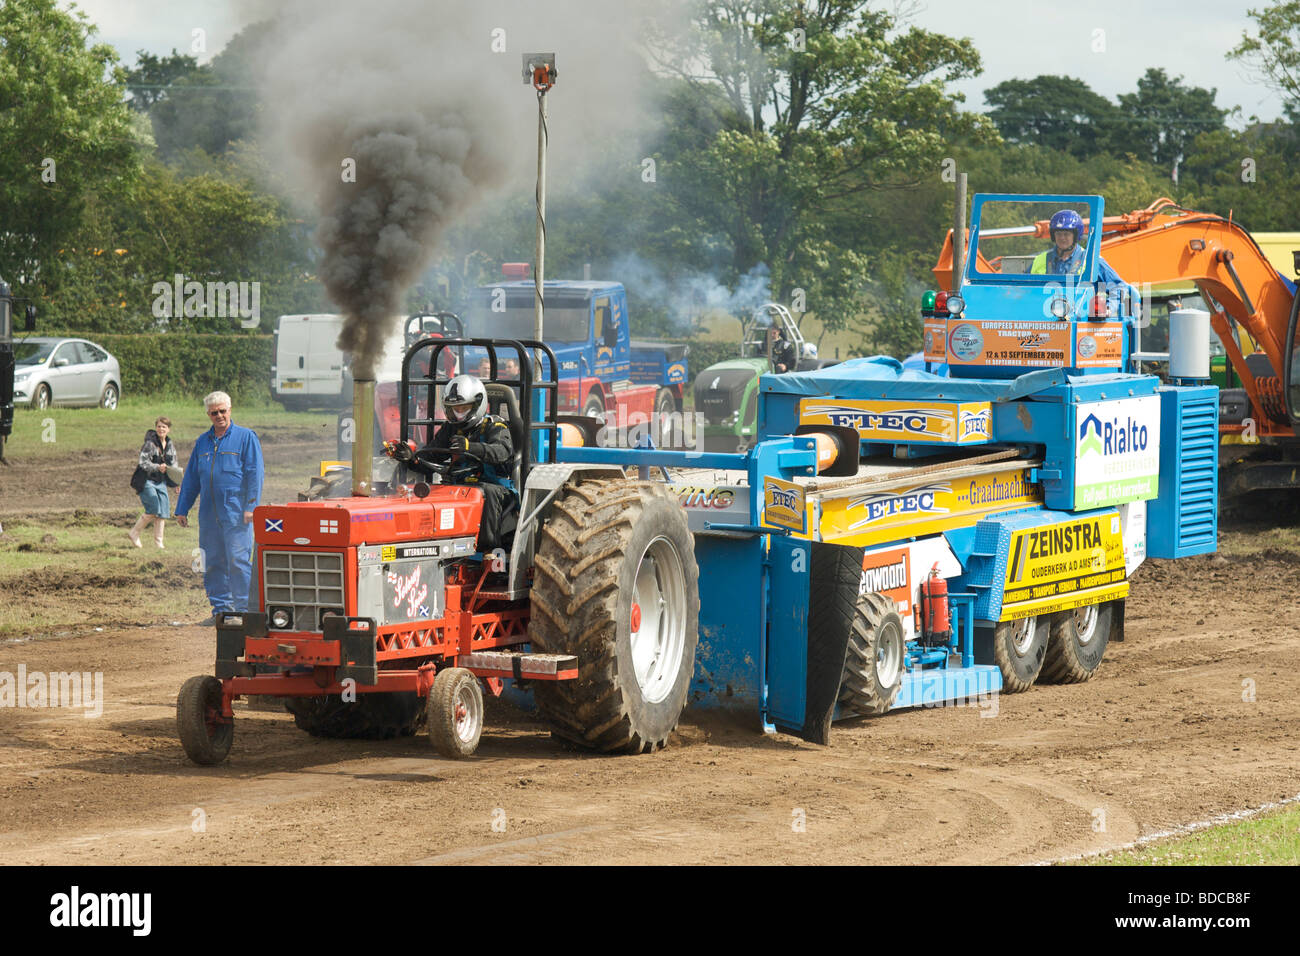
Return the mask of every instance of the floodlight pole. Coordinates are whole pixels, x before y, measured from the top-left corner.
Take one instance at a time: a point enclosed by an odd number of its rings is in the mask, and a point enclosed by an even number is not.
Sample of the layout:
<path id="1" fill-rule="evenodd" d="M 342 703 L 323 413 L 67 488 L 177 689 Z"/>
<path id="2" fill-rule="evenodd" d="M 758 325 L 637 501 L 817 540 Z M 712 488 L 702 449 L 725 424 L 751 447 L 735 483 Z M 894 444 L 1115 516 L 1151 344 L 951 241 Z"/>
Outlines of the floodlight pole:
<path id="1" fill-rule="evenodd" d="M 546 93 L 554 86 L 557 76 L 554 53 L 523 54 L 523 82 L 531 84 L 537 92 L 538 106 L 538 148 L 536 193 L 537 223 L 534 276 L 535 296 L 535 319 L 534 340 L 543 342 L 544 306 L 545 239 L 546 167 L 548 138 Z"/>

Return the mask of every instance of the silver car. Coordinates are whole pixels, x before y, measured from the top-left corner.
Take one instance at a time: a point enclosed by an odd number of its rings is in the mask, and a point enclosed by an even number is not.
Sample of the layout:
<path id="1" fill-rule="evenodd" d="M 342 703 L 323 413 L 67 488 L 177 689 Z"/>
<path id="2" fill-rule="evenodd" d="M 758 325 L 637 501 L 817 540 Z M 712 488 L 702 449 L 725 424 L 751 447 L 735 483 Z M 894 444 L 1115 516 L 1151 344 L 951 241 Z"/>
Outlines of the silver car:
<path id="1" fill-rule="evenodd" d="M 113 410 L 117 408 L 121 390 L 121 376 L 119 362 L 103 348 L 83 339 L 44 337 L 29 337 L 14 343 L 15 365 L 14 404 L 30 404 L 32 408 L 43 409 L 53 406 L 96 405 Z"/>

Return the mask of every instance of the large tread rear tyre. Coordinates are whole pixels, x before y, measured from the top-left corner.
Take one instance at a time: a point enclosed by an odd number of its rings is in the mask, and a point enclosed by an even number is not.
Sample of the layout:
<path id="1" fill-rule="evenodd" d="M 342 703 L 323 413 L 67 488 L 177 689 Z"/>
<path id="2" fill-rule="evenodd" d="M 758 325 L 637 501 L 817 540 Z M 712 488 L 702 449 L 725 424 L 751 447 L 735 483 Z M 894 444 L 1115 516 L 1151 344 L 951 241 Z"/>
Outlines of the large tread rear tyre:
<path id="1" fill-rule="evenodd" d="M 415 692 L 360 693 L 355 702 L 343 702 L 339 695 L 316 697 L 286 697 L 285 707 L 294 716 L 296 726 L 313 736 L 334 739 L 364 739 L 379 740 L 412 735 L 424 724 L 425 709 L 421 700 Z"/>
<path id="2" fill-rule="evenodd" d="M 536 684 L 535 697 L 540 713 L 551 722 L 558 737 L 603 752 L 645 753 L 663 746 L 677 725 L 689 690 L 698 638 L 698 569 L 684 511 L 665 485 L 652 482 L 614 479 L 585 482 L 566 488 L 557 499 L 538 537 L 529 634 L 535 651 L 577 655 L 580 675 L 576 680 Z"/>
<path id="3" fill-rule="evenodd" d="M 221 763 L 228 756 L 233 740 L 234 721 L 223 719 L 220 714 L 222 699 L 222 682 L 212 675 L 192 677 L 185 682 L 177 697 L 177 729 L 179 738 L 187 755 L 196 765 L 211 766 Z"/>
<path id="4" fill-rule="evenodd" d="M 839 697 L 840 707 L 857 714 L 872 716 L 886 713 L 895 701 L 901 688 L 906 650 L 903 625 L 892 600 L 878 593 L 870 592 L 861 595 L 858 600 L 847 652 Z"/>
<path id="5" fill-rule="evenodd" d="M 1038 683 L 1080 683 L 1090 679 L 1102 661 L 1111 633 L 1114 602 L 1106 602 L 1101 604 L 1055 613 L 1050 618 L 1050 633 L 1043 667 L 1038 679 Z"/>
<path id="6" fill-rule="evenodd" d="M 1049 621 L 1042 615 L 1017 620 L 1001 622 L 996 625 L 993 636 L 994 659 L 1002 674 L 1003 693 L 1019 693 L 1027 690 L 1037 681 L 1042 669 L 1049 635 Z"/>

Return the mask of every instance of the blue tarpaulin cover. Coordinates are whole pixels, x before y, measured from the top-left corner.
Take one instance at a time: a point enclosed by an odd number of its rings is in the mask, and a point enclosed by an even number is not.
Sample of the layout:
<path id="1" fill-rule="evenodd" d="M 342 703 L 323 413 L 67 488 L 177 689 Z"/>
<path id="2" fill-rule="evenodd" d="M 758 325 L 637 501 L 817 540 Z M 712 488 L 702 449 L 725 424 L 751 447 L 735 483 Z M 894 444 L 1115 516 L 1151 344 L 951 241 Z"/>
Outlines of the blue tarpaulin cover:
<path id="1" fill-rule="evenodd" d="M 839 399 L 941 400 L 956 401 L 1002 401 L 1028 394 L 1043 388 L 1066 383 L 1074 385 L 1101 385 L 1112 380 L 1134 378 L 1121 374 L 1071 376 L 1054 369 L 1036 371 L 1011 379 L 954 379 L 904 367 L 897 359 L 884 356 L 851 359 L 836 365 L 813 371 L 762 375 L 759 388 L 766 393 L 805 396 L 832 395 Z"/>

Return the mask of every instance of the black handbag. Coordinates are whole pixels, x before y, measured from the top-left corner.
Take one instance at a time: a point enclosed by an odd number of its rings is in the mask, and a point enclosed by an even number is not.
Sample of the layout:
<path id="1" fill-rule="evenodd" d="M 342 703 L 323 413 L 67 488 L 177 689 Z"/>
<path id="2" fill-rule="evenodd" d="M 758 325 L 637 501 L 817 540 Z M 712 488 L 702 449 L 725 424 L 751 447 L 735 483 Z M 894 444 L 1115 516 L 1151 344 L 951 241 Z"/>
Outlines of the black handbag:
<path id="1" fill-rule="evenodd" d="M 143 467 L 137 466 L 130 480 L 130 486 L 137 493 L 141 493 L 148 478 L 147 473 Z"/>

